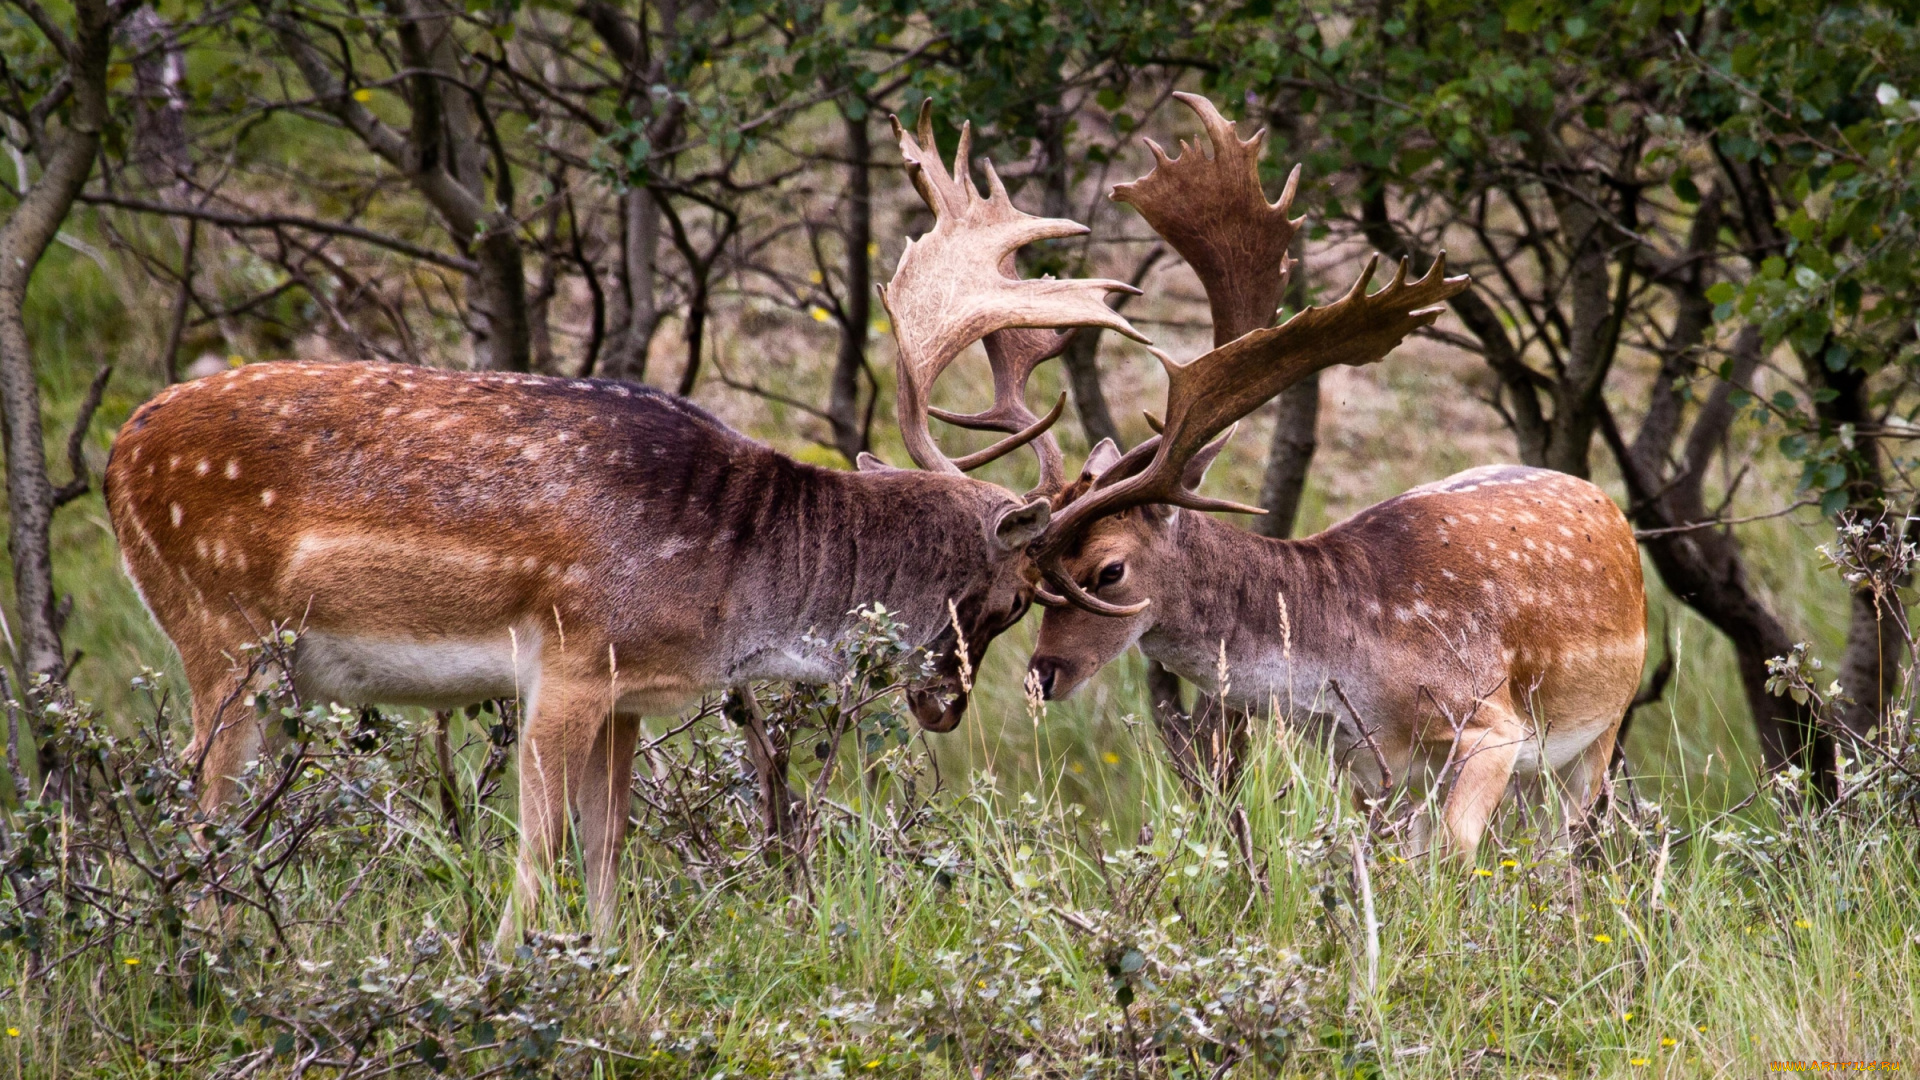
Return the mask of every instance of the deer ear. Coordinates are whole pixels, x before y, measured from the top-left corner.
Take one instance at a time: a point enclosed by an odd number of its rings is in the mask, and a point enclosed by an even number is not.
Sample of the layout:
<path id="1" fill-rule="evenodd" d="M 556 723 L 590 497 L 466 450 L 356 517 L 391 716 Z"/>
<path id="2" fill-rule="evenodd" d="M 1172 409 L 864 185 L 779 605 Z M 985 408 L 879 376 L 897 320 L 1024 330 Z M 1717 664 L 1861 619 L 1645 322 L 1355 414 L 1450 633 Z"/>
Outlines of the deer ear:
<path id="1" fill-rule="evenodd" d="M 1050 519 L 1051 507 L 1049 501 L 1043 498 L 1021 506 L 1010 507 L 1002 512 L 994 524 L 995 538 L 1000 545 L 1009 550 L 1020 550 L 1044 531 Z"/>
<path id="2" fill-rule="evenodd" d="M 1205 476 L 1223 448 L 1232 437 L 1237 429 L 1237 423 L 1220 436 L 1200 449 L 1186 464 L 1182 474 L 1182 486 L 1190 491 L 1197 491 Z"/>
<path id="3" fill-rule="evenodd" d="M 863 451 L 856 456 L 855 464 L 857 472 L 868 473 L 903 471 L 897 467 L 889 465 L 870 453 Z"/>
<path id="4" fill-rule="evenodd" d="M 1103 438 L 1089 454 L 1083 467 L 1083 476 L 1096 480 L 1117 463 L 1121 456 L 1116 444 L 1109 438 Z"/>

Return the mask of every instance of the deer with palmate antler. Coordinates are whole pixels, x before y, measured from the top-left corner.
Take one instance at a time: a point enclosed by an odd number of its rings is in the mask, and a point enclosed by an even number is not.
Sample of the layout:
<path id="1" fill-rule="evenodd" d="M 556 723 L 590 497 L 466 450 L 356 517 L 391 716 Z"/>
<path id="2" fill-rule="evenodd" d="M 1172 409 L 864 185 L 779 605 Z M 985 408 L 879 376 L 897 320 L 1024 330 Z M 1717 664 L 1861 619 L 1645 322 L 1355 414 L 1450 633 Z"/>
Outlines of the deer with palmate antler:
<path id="1" fill-rule="evenodd" d="M 193 757 L 208 807 L 231 797 L 264 736 L 246 695 L 243 647 L 271 626 L 297 629 L 296 680 L 307 699 L 443 707 L 517 694 L 528 710 L 518 757 L 521 844 L 513 900 L 500 925 L 503 944 L 527 917 L 574 818 L 595 927 L 611 925 L 638 723 L 709 691 L 758 679 L 815 680 L 835 675 L 832 643 L 858 625 L 855 608 L 884 603 L 927 653 L 929 673 L 907 696 L 924 728 L 951 731 L 966 709 L 965 670 L 977 669 L 989 642 L 1023 616 L 1040 590 L 1028 545 L 1046 537 L 1053 496 L 1069 479 L 1050 431 L 1065 402 L 1036 417 L 1021 399 L 1030 372 L 1065 344 L 1059 328 L 1094 325 L 1142 337 L 1099 297 L 1131 286 L 1104 280 L 1017 280 L 1012 255 L 1026 243 L 1085 232 L 1076 224 L 1016 210 L 989 163 L 985 198 L 969 178 L 966 127 L 950 174 L 935 157 L 930 115 L 923 109 L 918 136 L 895 128 L 910 177 L 934 214 L 933 229 L 907 246 L 884 293 L 898 344 L 898 423 L 918 470 L 893 469 L 865 456 L 853 473 L 800 464 L 738 434 L 681 397 L 606 381 L 357 364 L 264 363 L 165 391 L 137 410 L 118 436 L 106 473 L 107 502 L 128 573 L 181 655 L 193 701 Z M 966 347 L 983 338 L 994 373 L 994 406 L 966 417 L 929 409 L 932 384 Z M 963 474 L 1025 444 L 1040 458 L 1041 487 L 1024 496 Z M 928 415 L 1010 435 L 982 451 L 949 460 L 930 436 Z M 1263 353 L 1240 359 L 1252 378 Z"/>
<path id="2" fill-rule="evenodd" d="M 1514 466 L 1482 467 L 1413 489 L 1308 539 L 1275 541 L 1190 511 L 1219 505 L 1194 494 L 1217 446 L 1182 457 L 1178 448 L 1198 447 L 1255 387 L 1215 361 L 1249 340 L 1292 333 L 1291 365 L 1275 365 L 1256 391 L 1263 399 L 1320 366 L 1376 360 L 1415 323 L 1432 321 L 1438 303 L 1467 286 L 1436 269 L 1420 282 L 1364 294 L 1373 263 L 1344 299 L 1267 330 L 1291 272 L 1287 251 L 1299 221 L 1288 219 L 1298 168 L 1276 204 L 1266 202 L 1256 169 L 1264 131 L 1244 141 L 1205 98 L 1178 95 L 1201 119 L 1214 154 L 1186 144 L 1174 159 L 1149 142 L 1156 164 L 1146 177 L 1114 189 L 1196 270 L 1210 302 L 1216 350 L 1185 368 L 1174 368 L 1161 436 L 1123 455 L 1109 442 L 1096 448 L 1077 482 L 1057 495 L 1050 529 L 1030 549 L 1050 583 L 1081 602 L 1047 611 L 1028 676 L 1047 697 L 1064 697 L 1130 645 L 1240 710 L 1322 715 L 1333 721 L 1335 750 L 1370 792 L 1402 779 L 1418 794 L 1444 794 L 1442 845 L 1470 857 L 1511 781 L 1556 776 L 1566 825 L 1578 819 L 1603 785 L 1616 731 L 1637 688 L 1645 652 L 1645 602 L 1636 542 L 1621 511 L 1592 483 L 1557 472 Z M 1344 310 L 1365 308 L 1402 293 L 1418 294 L 1419 310 L 1382 312 L 1358 330 L 1334 325 Z M 1431 823 L 1421 814 L 1415 843 L 1426 848 Z"/>

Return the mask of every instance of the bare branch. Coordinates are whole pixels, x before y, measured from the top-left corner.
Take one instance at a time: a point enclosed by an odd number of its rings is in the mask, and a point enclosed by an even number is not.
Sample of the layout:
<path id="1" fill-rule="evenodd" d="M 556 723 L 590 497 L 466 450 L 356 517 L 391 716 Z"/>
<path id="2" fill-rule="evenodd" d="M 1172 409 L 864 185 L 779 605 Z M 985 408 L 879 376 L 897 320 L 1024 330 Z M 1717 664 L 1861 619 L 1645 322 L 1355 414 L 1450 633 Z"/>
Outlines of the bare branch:
<path id="1" fill-rule="evenodd" d="M 478 268 L 477 263 L 465 258 L 432 250 L 392 236 L 349 224 L 329 222 L 297 215 L 284 214 L 242 215 L 197 207 L 179 206 L 101 193 L 83 193 L 79 197 L 80 202 L 139 212 L 197 220 L 236 230 L 266 230 L 294 228 L 358 240 L 461 273 L 475 273 Z"/>

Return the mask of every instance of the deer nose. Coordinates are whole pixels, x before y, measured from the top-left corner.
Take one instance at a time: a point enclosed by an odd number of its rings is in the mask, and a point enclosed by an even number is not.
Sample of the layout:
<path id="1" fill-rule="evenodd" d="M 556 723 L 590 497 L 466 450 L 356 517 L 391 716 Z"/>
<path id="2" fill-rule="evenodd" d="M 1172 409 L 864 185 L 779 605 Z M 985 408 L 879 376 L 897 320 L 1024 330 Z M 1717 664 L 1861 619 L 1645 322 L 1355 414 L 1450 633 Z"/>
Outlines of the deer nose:
<path id="1" fill-rule="evenodd" d="M 1051 701 L 1056 679 L 1064 665 L 1062 661 L 1049 657 L 1034 657 L 1030 662 L 1030 671 L 1036 680 L 1043 698 Z"/>

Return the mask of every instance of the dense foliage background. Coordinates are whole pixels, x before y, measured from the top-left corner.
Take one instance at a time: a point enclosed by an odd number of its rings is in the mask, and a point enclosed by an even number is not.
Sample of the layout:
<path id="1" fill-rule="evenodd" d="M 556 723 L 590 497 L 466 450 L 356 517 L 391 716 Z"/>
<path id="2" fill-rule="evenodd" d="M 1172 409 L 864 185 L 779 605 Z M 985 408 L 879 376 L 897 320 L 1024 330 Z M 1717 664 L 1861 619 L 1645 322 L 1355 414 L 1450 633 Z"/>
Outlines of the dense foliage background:
<path id="1" fill-rule="evenodd" d="M 176 2 L 3 0 L 0 13 L 0 386 L 7 468 L 8 921 L 5 1054 L 23 1074 L 432 1070 L 1098 1072 L 1750 1069 L 1767 1059 L 1911 1056 L 1920 971 L 1914 956 L 1908 601 L 1920 292 L 1920 8 L 1910 3 L 1045 3 Z M 161 385 L 232 365 L 295 356 L 602 375 L 675 389 L 803 460 L 844 467 L 862 450 L 896 461 L 890 343 L 873 288 L 928 217 L 905 183 L 886 117 L 933 101 L 943 149 L 965 118 L 1024 209 L 1089 222 L 1091 235 L 1030 250 L 1023 270 L 1137 281 L 1127 316 L 1169 348 L 1204 340 L 1203 300 L 1188 270 L 1106 191 L 1149 167 L 1138 140 L 1195 136 L 1172 90 L 1205 92 L 1246 130 L 1266 126 L 1269 191 L 1302 163 L 1303 272 L 1288 309 L 1343 292 L 1366 252 L 1451 261 L 1475 278 L 1437 326 L 1375 370 L 1339 370 L 1290 392 L 1247 427 L 1209 483 L 1275 510 L 1260 529 L 1305 532 L 1457 467 L 1514 459 L 1595 478 L 1641 530 L 1657 640 L 1602 855 L 1491 853 L 1465 882 L 1376 853 L 1315 749 L 1273 732 L 1244 791 L 1252 832 L 1223 830 L 1224 809 L 1170 781 L 1135 721 L 1180 688 L 1133 656 L 1076 699 L 1030 715 L 1018 688 L 1030 633 L 1009 633 L 982 674 L 981 709 L 957 735 L 896 747 L 916 784 L 834 792 L 820 853 L 797 872 L 752 857 L 751 814 L 722 828 L 660 794 L 638 852 L 632 937 L 606 955 L 557 937 L 516 958 L 482 958 L 455 923 L 500 898 L 503 832 L 459 817 L 495 815 L 510 713 L 366 721 L 282 703 L 338 745 L 292 803 L 243 810 L 227 868 L 197 862 L 166 753 L 180 726 L 165 672 L 174 661 L 122 575 L 93 480 L 117 423 Z M 1137 443 L 1160 392 L 1158 368 L 1130 344 L 1087 332 L 1038 381 L 1070 390 L 1069 458 L 1104 436 Z M 737 802 L 738 749 L 724 732 L 657 748 Z M 257 921 L 236 939 L 180 897 L 216 878 Z M 987 399 L 979 363 L 943 384 L 940 403 L 963 410 Z M 1385 953 L 1356 912 L 1370 862 L 1389 929 Z"/>

